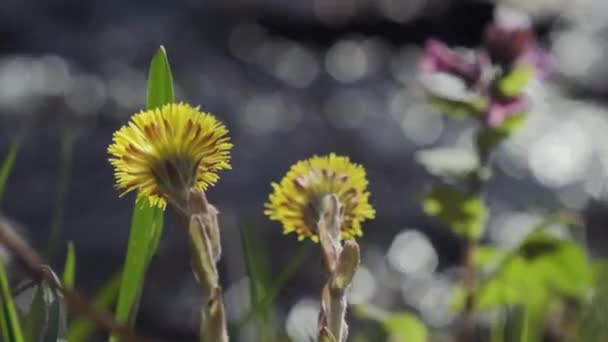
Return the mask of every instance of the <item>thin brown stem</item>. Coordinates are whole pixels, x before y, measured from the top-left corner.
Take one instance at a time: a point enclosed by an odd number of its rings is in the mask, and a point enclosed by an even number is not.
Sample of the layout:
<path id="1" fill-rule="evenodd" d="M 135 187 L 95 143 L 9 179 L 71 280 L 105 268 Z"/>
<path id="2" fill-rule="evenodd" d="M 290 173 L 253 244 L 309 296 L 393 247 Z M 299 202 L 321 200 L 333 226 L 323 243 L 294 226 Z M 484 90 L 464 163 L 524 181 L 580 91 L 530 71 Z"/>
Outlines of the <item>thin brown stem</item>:
<path id="1" fill-rule="evenodd" d="M 51 287 L 63 296 L 68 308 L 74 313 L 92 321 L 101 328 L 110 332 L 114 332 L 120 336 L 121 341 L 134 342 L 142 342 L 147 340 L 145 339 L 126 326 L 114 320 L 111 314 L 95 306 L 92 301 L 77 291 L 73 289 L 64 288 L 60 282 L 49 272 L 45 271 L 48 269 L 42 259 L 8 224 L 0 223 L 0 244 L 4 245 L 24 266 L 30 275 L 37 281 L 44 280 L 48 282 Z"/>

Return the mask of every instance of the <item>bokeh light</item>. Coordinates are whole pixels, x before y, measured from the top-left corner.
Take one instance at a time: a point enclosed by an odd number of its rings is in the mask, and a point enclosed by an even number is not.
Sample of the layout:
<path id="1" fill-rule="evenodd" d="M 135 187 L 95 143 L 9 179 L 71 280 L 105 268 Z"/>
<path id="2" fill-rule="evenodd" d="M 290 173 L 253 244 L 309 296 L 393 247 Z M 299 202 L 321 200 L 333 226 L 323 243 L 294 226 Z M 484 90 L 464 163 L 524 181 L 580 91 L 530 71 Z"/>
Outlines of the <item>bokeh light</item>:
<path id="1" fill-rule="evenodd" d="M 395 237 L 387 252 L 387 258 L 394 269 L 405 274 L 419 277 L 433 274 L 438 265 L 438 255 L 431 243 L 425 235 L 418 230 L 406 229 L 395 236 Z"/>
<path id="2" fill-rule="evenodd" d="M 303 298 L 298 301 L 290 310 L 287 316 L 285 324 L 286 325 L 285 329 L 290 338 L 295 341 L 307 341 L 312 339 L 314 340 L 317 334 L 317 324 L 320 307 L 317 299 Z"/>

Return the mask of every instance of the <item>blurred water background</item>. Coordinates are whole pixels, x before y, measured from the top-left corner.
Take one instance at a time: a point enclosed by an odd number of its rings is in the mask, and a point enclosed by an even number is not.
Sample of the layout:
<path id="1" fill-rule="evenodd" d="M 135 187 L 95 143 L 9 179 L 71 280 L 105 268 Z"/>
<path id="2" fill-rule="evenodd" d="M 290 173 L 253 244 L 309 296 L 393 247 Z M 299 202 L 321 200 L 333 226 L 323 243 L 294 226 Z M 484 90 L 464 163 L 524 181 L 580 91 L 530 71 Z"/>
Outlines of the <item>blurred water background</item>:
<path id="1" fill-rule="evenodd" d="M 234 143 L 233 170 L 222 173 L 222 181 L 207 194 L 220 209 L 224 255 L 221 266 L 229 318 L 236 321 L 247 312 L 248 285 L 242 231 L 259 237 L 268 256 L 270 277 L 275 277 L 302 248 L 293 236 L 283 237 L 279 224 L 263 217 L 263 205 L 270 190 L 270 182 L 279 180 L 293 162 L 313 155 L 334 152 L 347 155 L 367 168 L 377 219 L 364 225 L 363 262 L 352 291 L 352 302 L 416 310 L 427 323 L 436 328 L 449 327 L 454 318 L 447 307 L 450 286 L 458 279 L 459 243 L 449 231 L 423 214 L 419 202 L 423 191 L 436 180 L 431 171 L 417 164 L 417 158 L 431 159 L 439 166 L 459 167 L 471 161 L 473 128 L 470 122 L 447 120 L 425 104 L 418 83 L 416 64 L 425 39 L 436 36 L 452 45 L 476 46 L 485 25 L 491 20 L 494 3 L 487 1 L 437 0 L 267 0 L 149 1 L 3 0 L 0 4 L 0 156 L 6 155 L 11 140 L 24 138 L 2 205 L 2 215 L 20 224 L 22 230 L 37 249 L 45 250 L 50 240 L 55 246 L 52 263 L 62 265 L 65 241 L 74 240 L 78 257 L 77 285 L 90 293 L 120 268 L 128 236 L 132 197 L 118 198 L 106 152 L 113 131 L 144 106 L 147 67 L 153 51 L 162 43 L 167 49 L 179 98 L 214 113 L 229 126 Z M 550 80 L 533 86 L 534 108 L 523 129 L 501 147 L 496 158 L 497 170 L 486 193 L 492 214 L 485 240 L 505 247 L 518 243 L 532 223 L 542 221 L 542 214 L 563 206 L 585 214 L 590 252 L 594 255 L 606 254 L 605 201 L 608 196 L 608 2 L 601 0 L 512 0 L 503 2 L 525 8 L 535 15 L 538 35 L 554 56 L 554 72 Z M 190 271 L 185 231 L 169 217 L 160 251 L 149 272 L 138 322 L 143 331 L 172 340 L 192 341 L 197 330 L 198 292 Z M 318 255 L 312 249 L 305 257 L 305 266 L 288 280 L 279 295 L 272 312 L 294 340 L 301 341 L 314 330 L 321 284 Z M 58 237 L 49 236 L 53 226 L 61 229 Z M 239 340 L 249 341 L 246 333 Z"/>

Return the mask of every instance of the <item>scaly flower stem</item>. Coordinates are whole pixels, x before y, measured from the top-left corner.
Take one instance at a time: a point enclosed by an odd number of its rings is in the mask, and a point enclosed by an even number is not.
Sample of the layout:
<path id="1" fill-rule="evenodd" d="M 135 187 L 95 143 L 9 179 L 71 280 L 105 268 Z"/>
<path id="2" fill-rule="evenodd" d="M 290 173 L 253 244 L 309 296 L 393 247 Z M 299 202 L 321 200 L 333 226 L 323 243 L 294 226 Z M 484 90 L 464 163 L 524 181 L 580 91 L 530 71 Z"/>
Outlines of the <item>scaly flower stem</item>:
<path id="1" fill-rule="evenodd" d="M 188 231 L 190 237 L 193 273 L 202 290 L 203 306 L 201 310 L 200 342 L 228 342 L 228 338 L 223 299 L 223 292 L 219 282 L 219 275 L 216 265 L 220 258 L 221 254 L 220 236 L 217 216 L 218 212 L 216 208 L 209 204 L 204 193 L 197 190 L 191 190 L 189 196 L 189 207 L 190 215 Z"/>
<path id="2" fill-rule="evenodd" d="M 317 225 L 324 266 L 329 278 L 322 290 L 321 299 L 321 309 L 319 317 L 319 342 L 345 342 L 348 335 L 348 326 L 345 320 L 347 306 L 346 291 L 351 284 L 359 263 L 359 248 L 355 240 L 348 240 L 342 246 L 341 239 L 341 227 L 343 220 L 343 207 L 336 195 L 326 195 L 321 202 L 320 218 Z"/>

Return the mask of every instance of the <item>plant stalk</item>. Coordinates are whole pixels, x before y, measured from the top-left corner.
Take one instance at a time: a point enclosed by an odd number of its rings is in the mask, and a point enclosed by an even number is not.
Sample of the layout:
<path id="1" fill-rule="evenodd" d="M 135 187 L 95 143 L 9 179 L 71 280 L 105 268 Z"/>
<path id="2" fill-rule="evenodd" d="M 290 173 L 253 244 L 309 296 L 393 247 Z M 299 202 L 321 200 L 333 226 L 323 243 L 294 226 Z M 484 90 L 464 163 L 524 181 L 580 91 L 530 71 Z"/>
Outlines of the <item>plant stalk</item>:
<path id="1" fill-rule="evenodd" d="M 321 205 L 320 218 L 317 224 L 323 262 L 328 278 L 321 294 L 321 308 L 319 316 L 319 341 L 326 342 L 345 342 L 348 335 L 348 327 L 345 317 L 347 306 L 346 292 L 350 285 L 358 267 L 360 254 L 358 244 L 353 240 L 348 240 L 342 246 L 341 237 L 341 227 L 343 220 L 343 206 L 335 195 L 327 195 L 322 200 Z"/>
<path id="2" fill-rule="evenodd" d="M 200 342 L 228 342 L 228 338 L 222 289 L 219 283 L 219 275 L 216 265 L 221 256 L 221 249 L 219 227 L 217 218 L 218 212 L 216 208 L 209 203 L 203 191 L 191 190 L 189 194 L 188 204 L 190 215 L 188 231 L 190 239 L 193 274 L 201 288 L 203 303 L 201 310 L 200 337 Z"/>

